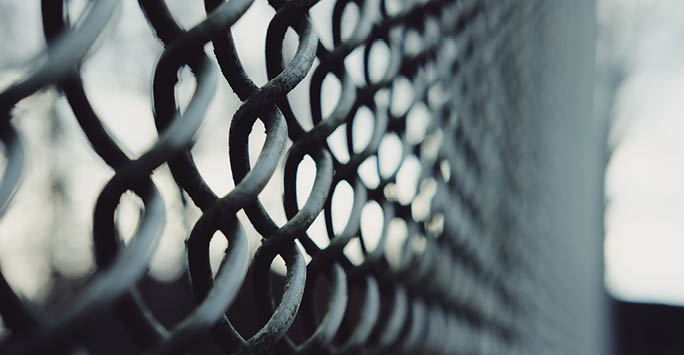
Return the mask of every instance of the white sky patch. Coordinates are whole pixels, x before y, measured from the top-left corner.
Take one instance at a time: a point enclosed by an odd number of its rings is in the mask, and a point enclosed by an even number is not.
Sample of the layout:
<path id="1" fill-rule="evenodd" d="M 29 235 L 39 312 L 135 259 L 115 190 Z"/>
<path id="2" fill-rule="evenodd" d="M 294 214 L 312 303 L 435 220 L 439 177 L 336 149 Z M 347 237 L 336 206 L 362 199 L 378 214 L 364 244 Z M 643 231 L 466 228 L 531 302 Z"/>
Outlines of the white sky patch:
<path id="1" fill-rule="evenodd" d="M 636 301 L 684 304 L 684 259 L 681 254 L 684 249 L 684 99 L 684 54 L 681 50 L 681 34 L 684 28 L 679 15 L 684 4 L 675 1 L 634 2 L 610 0 L 602 0 L 599 7 L 599 19 L 615 33 L 613 45 L 622 57 L 627 67 L 627 77 L 617 92 L 615 112 L 616 128 L 613 133 L 616 144 L 607 172 L 606 187 L 607 198 L 605 255 L 606 259 L 606 286 L 616 297 Z"/>

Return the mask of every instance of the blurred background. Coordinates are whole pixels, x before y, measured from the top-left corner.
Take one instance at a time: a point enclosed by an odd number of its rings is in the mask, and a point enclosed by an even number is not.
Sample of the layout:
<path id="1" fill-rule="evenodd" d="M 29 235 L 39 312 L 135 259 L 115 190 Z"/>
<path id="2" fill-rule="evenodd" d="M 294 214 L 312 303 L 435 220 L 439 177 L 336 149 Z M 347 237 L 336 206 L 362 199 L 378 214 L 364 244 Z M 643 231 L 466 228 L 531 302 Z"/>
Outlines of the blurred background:
<path id="1" fill-rule="evenodd" d="M 684 260 L 679 252 L 684 249 L 684 151 L 684 101 L 681 96 L 684 85 L 684 52 L 680 43 L 684 29 L 684 21 L 677 15 L 684 10 L 684 3 L 677 1 L 636 1 L 600 0 L 598 15 L 602 31 L 599 41 L 599 68 L 612 77 L 602 84 L 614 86 L 614 103 L 608 113 L 612 116 L 613 124 L 610 142 L 612 153 L 608 166 L 606 181 L 606 284 L 611 293 L 621 299 L 684 305 Z"/>
<path id="2" fill-rule="evenodd" d="M 684 338 L 676 334 L 684 319 L 684 256 L 684 95 L 684 2 L 677 0 L 597 0 L 596 112 L 599 117 L 610 117 L 611 128 L 605 187 L 605 286 L 613 300 L 613 327 L 617 354 L 684 354 Z M 53 91 L 44 91 L 21 102 L 16 111 L 23 119 L 15 121 L 27 147 L 27 165 L 22 185 L 7 215 L 0 222 L 0 264 L 13 288 L 23 296 L 38 303 L 52 304 L 87 280 L 94 267 L 91 236 L 91 212 L 95 199 L 112 173 L 88 146 L 65 101 Z M 124 1 L 116 20 L 112 22 L 84 69 L 84 80 L 92 102 L 120 143 L 136 156 L 156 140 L 149 93 L 154 65 L 162 50 L 134 1 Z M 38 1 L 0 1 L 0 89 L 26 74 L 44 48 Z M 200 212 L 184 202 L 165 166 L 153 175 L 165 198 L 168 218 L 161 244 L 154 258 L 150 274 L 156 281 L 171 282 L 178 279 L 184 266 L 184 238 Z M 226 140 L 229 120 L 240 101 L 222 80 L 218 94 L 225 98 L 214 102 L 193 151 L 199 167 L 211 187 L 222 196 L 234 186 L 227 163 Z M 257 1 L 234 27 L 237 47 L 249 74 L 259 86 L 266 82 L 263 41 L 268 23 L 275 11 L 264 1 Z M 184 26 L 189 27 L 205 18 L 200 2 L 167 1 Z M 125 197 L 116 215 L 124 236 L 132 234 L 140 204 L 132 195 Z M 322 16 L 311 16 L 324 44 L 332 43 L 327 23 L 333 2 L 324 0 L 311 11 Z M 282 176 L 277 173 L 261 195 L 265 205 L 280 205 Z M 416 194 L 410 161 L 398 177 L 410 188 L 399 188 L 400 198 L 411 200 Z M 307 80 L 293 91 L 293 100 L 301 100 L 299 116 L 308 117 Z M 185 73 L 178 88 L 178 96 L 187 99 L 194 86 L 191 74 Z M 336 200 L 341 219 L 351 205 L 351 187 Z M 214 238 L 212 242 L 213 262 L 220 260 L 226 245 L 223 238 Z M 263 142 L 263 129 L 254 128 L 251 153 L 256 155 Z M 312 227 L 312 236 L 324 235 L 325 225 L 320 217 Z M 73 1 L 71 16 L 76 19 L 87 1 Z M 324 116 L 334 107 L 336 97 L 322 100 Z M 363 214 L 368 221 L 376 220 L 381 212 L 370 209 Z M 43 224 L 26 219 L 27 211 L 38 212 Z M 296 36 L 285 38 L 291 54 L 295 51 Z M 339 91 L 339 82 L 325 82 L 328 92 Z M 331 143 L 335 150 L 335 138 L 343 148 L 345 135 L 333 135 Z M 351 246 L 346 251 L 352 260 L 361 254 Z M 286 221 L 281 209 L 273 209 L 272 215 Z M 370 119 L 357 125 L 361 137 Z M 348 61 L 360 61 L 362 52 L 350 55 Z M 374 235 L 372 223 L 364 223 L 368 235 Z M 312 182 L 303 178 L 301 189 L 307 190 Z M 313 162 L 299 168 L 314 170 Z M 324 246 L 326 239 L 315 240 Z M 373 180 L 371 172 L 363 177 Z M 354 18 L 342 19 L 354 24 Z"/>
<path id="3" fill-rule="evenodd" d="M 616 354 L 679 354 L 684 352 L 684 341 L 677 330 L 684 317 L 681 307 L 684 303 L 684 258 L 680 255 L 684 247 L 684 144 L 684 53 L 681 43 L 684 27 L 680 14 L 684 11 L 684 2 L 667 0 L 643 1 L 599 0 L 597 10 L 599 29 L 597 52 L 597 94 L 600 114 L 610 115 L 612 122 L 609 144 L 611 153 L 606 172 L 605 253 L 605 283 L 608 291 L 615 300 L 613 306 Z M 601 101 L 610 102 L 601 108 Z"/>

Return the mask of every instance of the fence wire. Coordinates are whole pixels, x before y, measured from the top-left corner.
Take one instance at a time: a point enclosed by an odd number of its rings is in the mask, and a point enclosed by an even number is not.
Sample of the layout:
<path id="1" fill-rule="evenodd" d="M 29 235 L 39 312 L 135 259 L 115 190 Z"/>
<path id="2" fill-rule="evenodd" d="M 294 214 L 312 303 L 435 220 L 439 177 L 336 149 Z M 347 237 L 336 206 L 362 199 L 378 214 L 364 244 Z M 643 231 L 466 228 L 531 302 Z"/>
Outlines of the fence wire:
<path id="1" fill-rule="evenodd" d="M 478 354 L 529 353 L 528 342 L 556 349 L 564 347 L 530 330 L 531 318 L 549 317 L 548 324 L 559 321 L 537 295 L 545 292 L 534 271 L 545 244 L 519 233 L 534 163 L 526 159 L 532 137 L 538 133 L 529 119 L 529 92 L 534 90 L 534 44 L 530 39 L 544 15 L 543 1 L 491 0 L 335 0 L 331 22 L 334 45 L 326 46 L 319 40 L 308 12 L 318 0 L 269 0 L 275 12 L 268 26 L 265 51 L 268 82 L 259 87 L 245 71 L 230 30 L 255 0 L 205 0 L 206 19 L 189 29 L 182 28 L 163 0 L 139 0 L 139 6 L 165 50 L 155 65 L 151 94 L 158 139 L 146 152 L 132 158 L 116 143 L 91 105 L 80 74 L 82 66 L 107 24 L 114 20 L 119 0 L 92 0 L 77 24 L 68 22 L 66 1 L 42 0 L 42 20 L 48 56 L 32 72 L 0 93 L 1 136 L 6 162 L 0 185 L 0 217 L 8 209 L 24 169 L 22 142 L 14 128 L 13 108 L 19 101 L 53 84 L 63 93 L 92 149 L 115 172 L 100 193 L 93 211 L 92 233 L 97 269 L 92 279 L 56 309 L 45 310 L 17 296 L 0 272 L 0 315 L 9 332 L 0 344 L 2 354 L 45 353 L 72 353 L 100 326 L 101 313 L 113 307 L 141 352 L 153 354 L 190 354 L 200 335 L 209 334 L 225 354 L 337 354 L 366 353 Z M 197 304 L 187 317 L 172 327 L 165 327 L 148 308 L 136 285 L 146 273 L 165 224 L 164 202 L 150 175 L 166 163 L 176 182 L 202 213 L 186 239 L 188 271 Z M 225 80 L 242 102 L 229 121 L 228 150 L 235 187 L 223 197 L 215 194 L 200 173 L 190 150 L 212 100 L 219 80 Z M 249 337 L 237 331 L 226 314 L 243 284 L 251 269 L 259 330 Z M 144 210 L 131 241 L 123 243 L 113 217 L 123 194 L 131 190 L 143 200 Z M 278 225 L 258 197 L 285 156 L 282 203 L 288 222 Z M 334 232 L 332 197 L 339 183 L 353 188 L 353 207 L 342 232 Z M 372 200 L 382 208 L 382 233 L 374 248 L 360 229 L 362 210 Z M 309 97 L 311 130 L 300 124 L 308 119 L 296 116 L 289 93 L 310 73 Z M 408 200 L 399 198 L 397 176 L 406 160 L 420 161 L 414 196 Z M 298 166 L 308 156 L 315 162 L 315 179 L 305 203 L 297 204 Z M 189 103 L 181 110 L 175 92 L 180 68 L 189 67 L 197 84 Z M 407 234 L 396 262 L 387 254 L 389 224 L 397 218 L 405 223 Z M 388 172 L 379 146 L 388 135 L 401 140 L 400 162 Z M 371 111 L 374 123 L 367 143 L 361 150 L 352 126 L 361 111 Z M 257 161 L 249 161 L 249 135 L 258 119 L 265 126 L 266 138 Z M 321 104 L 332 95 L 324 91 L 323 80 L 332 75 L 341 83 L 341 92 L 332 113 L 324 116 Z M 228 248 L 218 272 L 212 273 L 209 256 L 210 240 L 226 236 Z M 255 256 L 250 254 L 245 228 L 235 215 L 243 210 L 262 239 Z M 353 79 L 344 60 L 356 49 L 363 49 L 363 83 Z M 307 230 L 321 212 L 324 217 L 329 244 L 321 248 Z M 284 259 L 287 268 L 283 290 L 273 290 L 271 265 L 276 257 Z M 374 46 L 388 47 L 389 59 L 380 78 L 372 76 Z M 329 137 L 341 126 L 346 132 L 347 159 L 330 148 Z M 429 121 L 417 139 L 410 124 L 412 108 L 425 109 Z M 295 55 L 285 63 L 283 52 L 285 33 L 291 28 L 299 38 Z M 379 181 L 374 185 L 360 177 L 359 166 L 374 158 Z M 343 36 L 342 14 L 355 6 L 360 14 L 351 34 Z M 343 251 L 353 241 L 361 244 L 363 263 L 353 263 Z M 307 338 L 296 343 L 289 334 L 298 313 Z M 421 212 L 416 202 L 421 192 L 430 196 L 428 211 Z M 411 96 L 398 94 L 400 81 L 410 83 Z M 361 295 L 359 302 L 351 303 L 351 294 Z M 325 292 L 315 286 L 323 281 Z"/>

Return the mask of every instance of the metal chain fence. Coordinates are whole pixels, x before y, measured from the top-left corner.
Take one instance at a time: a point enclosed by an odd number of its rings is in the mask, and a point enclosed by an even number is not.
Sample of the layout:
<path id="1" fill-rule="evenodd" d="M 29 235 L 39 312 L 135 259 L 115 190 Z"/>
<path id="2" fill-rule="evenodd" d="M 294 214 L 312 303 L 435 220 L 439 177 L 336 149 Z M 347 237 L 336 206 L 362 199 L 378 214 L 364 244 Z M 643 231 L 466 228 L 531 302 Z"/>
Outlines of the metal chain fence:
<path id="1" fill-rule="evenodd" d="M 395 4 L 387 0 L 335 0 L 332 17 L 333 46 L 324 46 L 318 37 L 308 13 L 318 0 L 269 0 L 276 14 L 270 19 L 265 45 L 268 82 L 259 87 L 245 71 L 230 29 L 252 5 L 253 0 L 205 0 L 206 19 L 189 29 L 182 28 L 163 0 L 139 0 L 139 6 L 165 50 L 155 65 L 151 94 L 158 140 L 140 156 L 130 157 L 113 139 L 90 104 L 80 69 L 117 9 L 118 0 L 92 0 L 77 24 L 68 22 L 65 0 L 42 0 L 42 24 L 48 45 L 45 61 L 0 94 L 0 125 L 5 164 L 0 183 L 0 214 L 8 210 L 24 170 L 22 140 L 14 129 L 13 108 L 19 101 L 53 84 L 63 93 L 93 151 L 115 172 L 102 190 L 93 209 L 92 234 L 97 268 L 92 278 L 57 308 L 45 310 L 18 296 L 0 272 L 0 314 L 8 332 L 0 344 L 1 354 L 68 354 L 80 349 L 85 339 L 101 327 L 101 312 L 114 308 L 131 339 L 144 354 L 195 354 L 197 340 L 208 334 L 225 354 L 383 354 L 530 354 L 579 353 L 592 348 L 574 328 L 587 323 L 572 321 L 572 311 L 553 301 L 557 291 L 544 275 L 554 263 L 553 244 L 538 235 L 543 215 L 532 216 L 539 169 L 540 136 L 544 134 L 544 118 L 535 110 L 543 58 L 537 39 L 552 17 L 549 2 L 533 0 L 407 0 Z M 164 203 L 150 175 L 166 163 L 176 183 L 202 212 L 186 239 L 187 270 L 196 301 L 192 313 L 170 328 L 159 322 L 136 286 L 146 273 L 165 224 Z M 201 175 L 190 150 L 212 100 L 219 80 L 225 80 L 242 102 L 229 121 L 228 162 L 236 186 L 224 196 L 217 196 Z M 226 314 L 250 272 L 255 319 L 262 327 L 249 337 L 238 331 Z M 132 191 L 143 200 L 144 210 L 131 240 L 124 244 L 113 216 L 125 191 Z M 258 197 L 284 157 L 282 206 L 288 222 L 278 225 Z M 308 98 L 313 128 L 305 129 L 287 93 L 311 74 Z M 332 199 L 338 186 L 345 183 L 353 188 L 353 205 L 345 226 L 336 231 Z M 362 209 L 373 201 L 382 208 L 381 237 L 373 244 L 360 228 Z M 304 203 L 297 203 L 299 165 L 307 156 L 315 161 L 315 181 Z M 197 83 L 192 97 L 182 110 L 175 93 L 180 68 L 189 67 Z M 408 199 L 399 197 L 398 171 L 410 160 L 416 161 L 417 177 Z M 213 274 L 209 259 L 210 240 L 224 236 L 229 244 L 219 270 Z M 266 137 L 256 162 L 249 159 L 249 135 L 258 119 L 266 129 Z M 243 210 L 262 239 L 255 256 L 250 254 L 245 228 L 235 215 Z M 340 94 L 331 113 L 324 116 L 321 103 L 330 98 L 322 81 L 331 76 L 340 81 Z M 372 112 L 372 130 L 365 146 L 352 128 L 361 111 Z M 318 215 L 324 216 L 329 244 L 324 247 L 315 243 L 308 229 Z M 362 48 L 364 83 L 352 79 L 345 58 Z M 389 255 L 387 244 L 397 242 L 388 232 L 396 219 L 406 225 L 398 256 Z M 388 48 L 389 59 L 382 75 L 372 75 L 375 46 Z M 339 127 L 346 131 L 346 157 L 332 149 L 328 139 Z M 282 289 L 274 287 L 271 265 L 278 256 L 287 264 Z M 299 42 L 294 56 L 286 62 L 282 45 L 288 29 L 295 32 Z M 379 179 L 373 184 L 359 176 L 360 165 L 373 158 Z M 358 19 L 349 35 L 343 32 L 342 16 L 350 7 L 358 8 Z M 399 138 L 401 150 L 385 154 L 379 150 L 383 140 L 390 136 Z M 363 262 L 352 262 L 343 250 L 351 243 L 360 244 Z M 428 119 L 417 135 L 412 119 L 420 109 Z M 410 95 L 400 93 L 400 85 L 410 86 Z M 386 169 L 392 154 L 399 163 Z M 427 209 L 417 205 L 419 199 L 427 199 Z"/>

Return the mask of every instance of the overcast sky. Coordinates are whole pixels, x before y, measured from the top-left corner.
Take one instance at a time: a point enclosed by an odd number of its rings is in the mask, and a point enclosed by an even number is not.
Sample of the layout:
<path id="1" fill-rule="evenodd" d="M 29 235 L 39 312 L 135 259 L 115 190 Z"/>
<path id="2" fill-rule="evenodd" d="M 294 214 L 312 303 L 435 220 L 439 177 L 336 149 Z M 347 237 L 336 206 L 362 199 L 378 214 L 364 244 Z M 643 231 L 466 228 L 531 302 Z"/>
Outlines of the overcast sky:
<path id="1" fill-rule="evenodd" d="M 606 284 L 616 296 L 634 300 L 684 304 L 684 50 L 684 22 L 681 16 L 684 10 L 684 2 L 675 0 L 600 0 L 599 19 L 607 29 L 614 32 L 612 48 L 625 66 L 626 74 L 625 80 L 617 92 L 613 138 L 615 150 L 608 167 L 606 186 L 608 205 L 606 213 Z"/>

